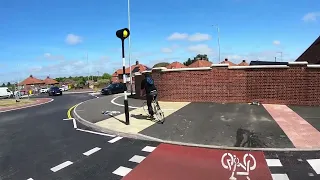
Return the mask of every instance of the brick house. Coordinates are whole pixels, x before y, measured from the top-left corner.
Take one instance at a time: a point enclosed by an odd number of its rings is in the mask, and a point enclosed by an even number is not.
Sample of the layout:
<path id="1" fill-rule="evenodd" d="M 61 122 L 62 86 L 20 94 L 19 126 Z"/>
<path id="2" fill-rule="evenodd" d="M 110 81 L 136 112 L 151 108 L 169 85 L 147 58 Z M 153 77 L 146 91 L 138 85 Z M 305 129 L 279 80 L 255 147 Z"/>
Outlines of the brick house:
<path id="1" fill-rule="evenodd" d="M 59 83 L 59 82 L 53 79 L 48 76 L 47 77 L 47 78 L 42 81 L 46 84 L 45 85 L 49 86 L 54 85 L 58 85 Z"/>
<path id="2" fill-rule="evenodd" d="M 172 69 L 183 68 L 187 68 L 187 66 L 185 66 L 185 65 L 181 63 L 176 61 L 177 62 L 174 62 L 170 64 L 167 66 L 165 67 L 168 69 Z"/>
<path id="3" fill-rule="evenodd" d="M 242 60 L 242 62 L 237 65 L 240 66 L 249 66 L 249 64 L 245 61 L 247 60 Z"/>
<path id="4" fill-rule="evenodd" d="M 306 49 L 306 51 L 299 56 L 296 61 L 305 61 L 309 63 L 310 64 L 320 64 L 320 35 L 313 43 L 310 47 Z"/>
<path id="5" fill-rule="evenodd" d="M 189 65 L 188 68 L 192 68 L 205 67 L 211 67 L 212 63 L 212 62 L 204 60 L 196 60 L 196 61 Z"/>
<path id="6" fill-rule="evenodd" d="M 222 64 L 228 64 L 230 66 L 236 66 L 238 65 L 228 60 L 228 58 L 225 58 L 225 60 L 219 63 Z"/>

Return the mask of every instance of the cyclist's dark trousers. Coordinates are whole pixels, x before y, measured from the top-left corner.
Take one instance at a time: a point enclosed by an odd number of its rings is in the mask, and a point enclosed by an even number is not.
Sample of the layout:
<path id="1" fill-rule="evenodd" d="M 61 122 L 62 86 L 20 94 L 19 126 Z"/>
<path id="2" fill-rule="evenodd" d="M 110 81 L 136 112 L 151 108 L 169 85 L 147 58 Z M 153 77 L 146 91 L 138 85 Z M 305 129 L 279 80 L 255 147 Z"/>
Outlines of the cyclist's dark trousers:
<path id="1" fill-rule="evenodd" d="M 153 109 L 152 108 L 152 104 L 151 106 L 153 98 L 156 98 L 157 95 L 153 95 L 147 94 L 149 95 L 146 95 L 148 110 L 149 113 L 152 117 L 154 114 Z"/>

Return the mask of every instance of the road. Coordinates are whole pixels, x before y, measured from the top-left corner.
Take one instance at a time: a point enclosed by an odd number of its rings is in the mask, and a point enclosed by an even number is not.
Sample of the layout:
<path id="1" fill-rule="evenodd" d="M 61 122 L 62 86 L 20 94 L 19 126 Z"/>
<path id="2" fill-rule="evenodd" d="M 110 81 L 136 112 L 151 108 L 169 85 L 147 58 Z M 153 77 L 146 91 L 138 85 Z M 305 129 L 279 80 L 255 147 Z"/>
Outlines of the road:
<path id="1" fill-rule="evenodd" d="M 133 168 L 136 164 L 127 161 L 136 154 L 145 155 L 149 153 L 140 151 L 147 146 L 157 146 L 158 143 L 141 141 L 123 138 L 112 143 L 108 142 L 115 137 L 108 137 L 77 131 L 73 127 L 72 121 L 64 121 L 67 112 L 69 108 L 78 103 L 95 97 L 86 94 L 72 94 L 54 97 L 54 101 L 45 105 L 27 108 L 22 110 L 0 113 L 0 179 L 3 180 L 27 179 L 31 180 L 56 179 L 74 179 L 78 180 L 85 179 L 121 179 L 122 176 L 117 175 L 113 173 L 119 166 L 124 166 Z"/>
<path id="2" fill-rule="evenodd" d="M 166 179 L 229 179 L 232 174 L 231 170 L 223 167 L 221 162 L 224 154 L 229 153 L 242 160 L 246 153 L 251 154 L 256 162 L 256 167 L 246 173 L 251 179 L 272 180 L 281 180 L 319 179 L 320 169 L 320 152 L 273 152 L 251 151 L 239 151 L 199 148 L 164 144 L 118 137 L 103 136 L 75 130 L 72 121 L 63 119 L 67 118 L 66 111 L 75 104 L 96 97 L 85 94 L 70 94 L 55 97 L 53 102 L 43 105 L 15 111 L 0 113 L 0 180 L 56 180 L 65 179 L 82 180 L 87 179 L 102 180 L 117 180 L 122 179 L 126 180 L 147 179 L 159 180 Z M 246 179 L 246 176 L 235 174 L 239 180 Z M 244 173 L 239 167 L 236 171 Z M 77 125 L 82 129 L 86 128 Z M 229 159 L 224 159 L 226 163 Z"/>

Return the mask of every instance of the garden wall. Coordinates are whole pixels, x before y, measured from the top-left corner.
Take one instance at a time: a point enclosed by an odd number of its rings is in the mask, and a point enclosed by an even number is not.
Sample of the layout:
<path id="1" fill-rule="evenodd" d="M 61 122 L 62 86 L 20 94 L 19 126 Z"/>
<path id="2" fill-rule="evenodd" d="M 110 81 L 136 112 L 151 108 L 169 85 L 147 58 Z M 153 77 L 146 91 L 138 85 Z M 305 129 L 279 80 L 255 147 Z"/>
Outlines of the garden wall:
<path id="1" fill-rule="evenodd" d="M 218 64 L 211 67 L 199 68 L 168 69 L 164 68 L 153 68 L 152 74 L 159 92 L 158 98 L 162 101 L 213 102 L 226 103 L 235 102 L 246 103 L 254 101 L 258 101 L 262 103 L 271 103 L 293 105 L 320 105 L 320 65 L 308 65 L 307 62 L 293 62 L 288 65 L 274 65 L 242 66 L 230 66 Z M 141 84 L 137 80 L 136 83 Z"/>

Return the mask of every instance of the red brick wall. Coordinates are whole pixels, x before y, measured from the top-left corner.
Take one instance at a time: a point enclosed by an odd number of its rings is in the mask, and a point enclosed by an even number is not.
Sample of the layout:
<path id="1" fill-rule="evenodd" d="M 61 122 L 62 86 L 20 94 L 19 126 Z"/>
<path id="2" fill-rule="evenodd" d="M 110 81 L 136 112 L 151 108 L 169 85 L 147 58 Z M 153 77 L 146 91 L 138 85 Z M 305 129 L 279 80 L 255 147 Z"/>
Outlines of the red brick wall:
<path id="1" fill-rule="evenodd" d="M 211 70 L 176 71 L 162 72 L 159 70 L 153 70 L 152 74 L 159 92 L 159 100 L 166 101 L 208 102 L 246 102 L 258 101 L 262 103 L 272 103 L 292 105 L 320 105 L 320 68 L 309 68 L 305 65 L 292 65 L 288 68 L 240 69 L 229 69 L 226 67 L 216 67 Z"/>

